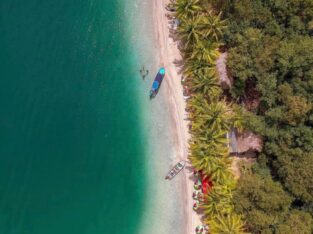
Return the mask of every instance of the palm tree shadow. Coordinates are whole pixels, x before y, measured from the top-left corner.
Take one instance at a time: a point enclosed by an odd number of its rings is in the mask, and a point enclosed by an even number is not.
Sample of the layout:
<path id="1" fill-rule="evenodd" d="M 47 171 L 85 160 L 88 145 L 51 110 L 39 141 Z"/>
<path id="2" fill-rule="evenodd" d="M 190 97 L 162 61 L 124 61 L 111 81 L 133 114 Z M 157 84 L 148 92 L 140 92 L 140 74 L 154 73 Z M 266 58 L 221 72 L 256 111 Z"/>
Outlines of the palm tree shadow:
<path id="1" fill-rule="evenodd" d="M 194 172 L 194 171 L 193 167 L 188 165 L 189 166 L 185 166 L 185 170 L 187 170 L 190 175 L 188 178 L 190 180 L 194 183 L 194 181 L 195 183 L 197 179 L 193 172 Z"/>
<path id="2" fill-rule="evenodd" d="M 178 68 L 177 72 L 180 76 L 181 75 L 183 74 L 184 67 L 184 63 L 182 59 L 175 59 L 173 62 L 174 65 Z"/>
<path id="3" fill-rule="evenodd" d="M 170 28 L 169 31 L 169 37 L 172 38 L 173 41 L 176 42 L 180 42 L 180 40 L 179 36 L 177 32 L 177 30 L 173 29 Z"/>

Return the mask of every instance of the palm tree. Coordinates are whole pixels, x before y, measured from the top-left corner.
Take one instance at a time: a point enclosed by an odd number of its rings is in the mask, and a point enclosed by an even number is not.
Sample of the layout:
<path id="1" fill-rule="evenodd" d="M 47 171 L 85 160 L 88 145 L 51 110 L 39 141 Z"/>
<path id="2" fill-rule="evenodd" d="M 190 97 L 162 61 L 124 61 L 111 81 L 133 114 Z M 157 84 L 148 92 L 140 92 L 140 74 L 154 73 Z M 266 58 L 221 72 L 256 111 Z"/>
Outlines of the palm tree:
<path id="1" fill-rule="evenodd" d="M 231 179 L 227 181 L 222 185 L 217 184 L 215 185 L 213 191 L 212 189 L 212 194 L 216 194 L 216 196 L 217 196 L 224 199 L 225 198 L 229 199 L 230 202 L 232 198 L 232 193 L 235 188 L 235 180 Z"/>
<path id="2" fill-rule="evenodd" d="M 206 217 L 211 217 L 216 215 L 223 206 L 224 204 L 225 203 L 220 201 L 222 200 L 218 197 L 216 196 L 211 196 L 211 192 L 210 190 L 210 195 L 205 195 L 204 199 L 205 203 L 200 204 L 200 207 L 203 211 L 204 215 L 208 216 Z"/>
<path id="3" fill-rule="evenodd" d="M 226 136 L 227 131 L 223 130 L 222 130 L 219 128 L 215 129 L 213 128 L 209 128 L 207 129 L 200 130 L 194 135 L 198 135 L 198 139 L 201 140 L 208 142 L 212 141 L 212 144 L 217 145 L 222 145 L 226 147 L 226 145 L 228 142 Z"/>
<path id="4" fill-rule="evenodd" d="M 231 118 L 232 119 L 234 114 L 231 110 L 229 105 L 224 101 L 220 101 L 218 102 L 212 102 L 208 107 L 206 110 L 204 115 L 202 116 L 203 120 L 205 120 L 207 128 L 208 127 L 215 128 L 215 129 L 219 128 L 223 130 L 229 130 L 232 124 Z"/>
<path id="5" fill-rule="evenodd" d="M 197 119 L 197 124 L 197 128 L 201 127 L 213 129 L 220 129 L 224 131 L 229 129 L 232 125 L 235 112 L 231 111 L 231 106 L 229 105 L 223 100 L 216 102 L 209 102 L 204 98 L 202 93 L 196 93 L 190 100 L 187 104 L 187 108 L 191 111 L 190 116 Z M 201 86 L 199 84 L 195 85 L 191 84 L 190 87 L 191 90 L 195 90 Z M 212 88 L 206 88 L 213 91 L 218 86 L 214 85 L 212 81 Z M 192 83 L 192 79 L 188 82 Z"/>
<path id="6" fill-rule="evenodd" d="M 194 81 L 198 83 L 203 83 L 200 81 L 208 79 L 214 81 L 214 85 L 218 85 L 218 80 L 217 76 L 216 69 L 213 69 L 210 67 L 207 68 L 205 68 L 199 69 L 193 72 L 192 79 L 187 79 L 187 83 L 188 81 L 192 81 L 189 83 L 192 85 L 194 85 L 193 83 Z M 198 89 L 194 90 L 197 91 Z M 204 85 L 199 85 L 202 86 Z M 192 86 L 191 88 L 193 88 Z M 212 83 L 213 85 L 213 82 Z"/>
<path id="7" fill-rule="evenodd" d="M 210 36 L 212 38 L 216 41 L 217 41 L 221 38 L 223 34 L 223 30 L 227 27 L 227 25 L 226 21 L 221 19 L 221 16 L 222 12 L 221 12 L 217 15 L 213 14 L 212 11 L 209 11 L 206 18 L 205 24 L 207 25 L 206 29 L 207 29 L 205 34 L 206 36 Z"/>
<path id="8" fill-rule="evenodd" d="M 184 76 L 186 77 L 190 77 L 194 76 L 194 74 L 200 71 L 202 71 L 204 75 L 205 74 L 212 76 L 215 76 L 216 74 L 216 66 L 215 68 L 214 64 L 209 64 L 206 62 L 202 60 L 193 59 L 189 58 L 186 58 L 186 61 L 184 69 Z"/>
<path id="9" fill-rule="evenodd" d="M 229 153 L 228 148 L 221 144 L 217 145 L 213 142 L 205 141 L 203 141 L 199 139 L 193 139 L 192 143 L 191 141 L 190 144 L 190 151 L 192 155 L 193 156 L 199 159 L 201 159 L 204 157 L 210 157 L 227 158 L 227 157 Z M 228 163 L 228 161 L 224 161 L 223 163 Z"/>
<path id="10" fill-rule="evenodd" d="M 233 210 L 233 206 L 231 200 L 232 199 L 231 194 L 225 186 L 218 185 L 214 185 L 212 189 L 210 190 L 209 194 L 205 195 L 202 203 L 201 204 L 201 208 L 203 209 L 203 213 L 208 217 L 213 217 L 217 215 L 218 214 L 230 214 Z"/>
<path id="11" fill-rule="evenodd" d="M 206 106 L 207 108 L 207 104 L 204 100 L 203 97 L 200 93 L 196 93 L 198 94 L 193 95 L 191 99 L 187 102 L 187 109 L 189 110 L 189 114 L 191 118 L 193 118 L 202 115 L 205 111 Z M 193 122 L 195 122 L 194 120 Z"/>
<path id="12" fill-rule="evenodd" d="M 216 82 L 215 78 L 211 77 L 197 76 L 195 76 L 189 88 L 191 92 L 199 92 L 206 96 L 207 96 L 212 93 L 216 93 L 217 91 L 214 89 L 220 89 L 219 85 Z"/>
<path id="13" fill-rule="evenodd" d="M 208 220 L 207 223 L 209 226 L 210 233 L 215 234 L 245 234 L 244 228 L 244 224 L 241 218 L 241 216 L 233 213 L 232 213 L 231 214 L 225 215 L 220 214 L 215 217 Z"/>
<path id="14" fill-rule="evenodd" d="M 218 48 L 220 47 L 221 43 L 214 42 L 207 40 L 203 40 L 199 41 L 198 39 L 197 43 L 194 43 L 194 45 L 193 49 L 188 56 L 192 59 L 203 60 L 203 61 L 211 64 L 215 64 L 216 59 L 218 58 L 220 53 L 219 54 Z M 202 35 L 203 35 L 202 31 L 201 34 Z"/>
<path id="15" fill-rule="evenodd" d="M 237 129 L 237 130 L 241 131 L 243 130 L 244 120 L 244 111 L 245 111 L 241 106 L 233 104 L 231 107 L 232 111 L 233 109 L 234 114 L 231 120 L 232 124 L 232 127 Z"/>
<path id="16" fill-rule="evenodd" d="M 227 151 L 226 147 L 222 148 L 219 146 L 212 145 L 210 148 L 200 148 L 203 144 L 197 142 L 193 142 L 190 147 L 190 154 L 189 158 L 194 168 L 198 171 L 203 170 L 204 174 L 209 176 L 212 182 L 216 185 L 227 185 L 227 188 L 233 189 L 235 185 L 235 180 L 234 182 L 233 176 L 230 170 L 231 160 L 227 155 Z"/>
<path id="17" fill-rule="evenodd" d="M 207 75 L 205 71 L 208 69 L 203 69 L 196 72 L 195 71 L 193 77 L 188 77 L 190 78 L 185 80 L 187 81 L 185 82 L 188 86 L 190 91 L 193 93 L 195 92 L 199 92 L 207 96 L 211 93 L 213 92 L 217 92 L 213 89 L 220 89 L 217 78 L 214 73 L 212 76 L 212 71 L 209 70 Z"/>
<path id="18" fill-rule="evenodd" d="M 184 44 L 184 48 L 187 52 L 188 51 L 192 49 L 194 45 L 198 44 L 200 41 L 204 36 L 203 32 L 202 31 L 205 26 L 203 23 L 203 17 L 191 16 L 190 18 L 186 18 L 182 19 L 179 27 L 178 28 L 178 33 L 180 37 Z"/>
<path id="19" fill-rule="evenodd" d="M 224 184 L 233 177 L 232 176 L 232 175 L 228 165 L 225 162 L 223 163 L 218 164 L 213 172 L 211 172 L 210 176 L 211 180 L 217 184 Z"/>
<path id="20" fill-rule="evenodd" d="M 177 0 L 175 4 L 174 3 L 175 10 L 175 14 L 177 18 L 181 19 L 181 20 L 194 15 L 200 12 L 202 9 L 200 5 L 200 0 Z"/>
<path id="21" fill-rule="evenodd" d="M 189 158 L 194 168 L 198 171 L 202 170 L 203 171 L 205 175 L 211 175 L 214 171 L 218 170 L 219 165 L 223 162 L 221 162 L 221 157 L 223 157 L 224 152 L 215 153 L 218 151 L 210 150 L 206 151 L 201 149 L 191 149 L 191 154 Z M 197 147 L 195 144 L 193 145 Z"/>
<path id="22" fill-rule="evenodd" d="M 215 66 L 206 62 L 202 60 L 192 59 L 186 59 L 186 63 L 184 69 L 185 83 L 193 94 L 198 91 L 202 96 L 201 98 L 203 99 L 203 94 L 207 99 L 210 103 L 211 102 L 219 99 L 221 92 L 220 85 L 219 87 Z"/>

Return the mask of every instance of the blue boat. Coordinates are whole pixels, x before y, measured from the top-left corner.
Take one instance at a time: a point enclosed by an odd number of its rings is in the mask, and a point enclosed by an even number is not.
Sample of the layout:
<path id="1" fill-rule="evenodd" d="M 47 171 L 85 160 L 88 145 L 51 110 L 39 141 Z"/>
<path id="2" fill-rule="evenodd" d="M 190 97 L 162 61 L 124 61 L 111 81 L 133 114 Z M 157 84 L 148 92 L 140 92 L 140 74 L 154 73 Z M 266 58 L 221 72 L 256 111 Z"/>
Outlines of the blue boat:
<path id="1" fill-rule="evenodd" d="M 157 94 L 161 85 L 162 82 L 165 75 L 165 68 L 161 67 L 163 68 L 160 68 L 156 76 L 152 85 L 152 87 L 150 91 L 150 99 L 154 98 Z"/>

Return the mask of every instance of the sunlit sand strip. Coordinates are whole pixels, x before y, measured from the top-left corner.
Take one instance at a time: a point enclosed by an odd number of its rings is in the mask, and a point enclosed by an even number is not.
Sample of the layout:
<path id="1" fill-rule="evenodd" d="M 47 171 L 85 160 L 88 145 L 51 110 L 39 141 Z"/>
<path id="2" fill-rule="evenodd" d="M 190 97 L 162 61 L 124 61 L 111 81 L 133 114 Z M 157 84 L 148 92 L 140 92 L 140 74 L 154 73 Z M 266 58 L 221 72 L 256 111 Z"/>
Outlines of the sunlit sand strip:
<path id="1" fill-rule="evenodd" d="M 172 115 L 175 141 L 175 147 L 177 159 L 176 161 L 183 160 L 188 161 L 188 141 L 189 137 L 188 128 L 188 124 L 186 120 L 187 116 L 186 109 L 186 103 L 183 96 L 183 88 L 181 84 L 181 78 L 180 69 L 175 64 L 179 63 L 182 59 L 176 43 L 170 36 L 169 24 L 165 7 L 170 2 L 167 0 L 154 0 L 154 15 L 155 31 L 160 51 L 160 66 L 164 66 L 167 70 L 167 78 L 165 81 L 167 91 L 168 101 L 169 101 Z M 194 233 L 197 225 L 201 224 L 200 216 L 193 209 L 193 201 L 192 197 L 193 189 L 193 176 L 192 169 L 189 163 L 183 172 L 183 177 L 181 191 L 183 201 L 185 221 L 183 231 L 187 234 Z"/>

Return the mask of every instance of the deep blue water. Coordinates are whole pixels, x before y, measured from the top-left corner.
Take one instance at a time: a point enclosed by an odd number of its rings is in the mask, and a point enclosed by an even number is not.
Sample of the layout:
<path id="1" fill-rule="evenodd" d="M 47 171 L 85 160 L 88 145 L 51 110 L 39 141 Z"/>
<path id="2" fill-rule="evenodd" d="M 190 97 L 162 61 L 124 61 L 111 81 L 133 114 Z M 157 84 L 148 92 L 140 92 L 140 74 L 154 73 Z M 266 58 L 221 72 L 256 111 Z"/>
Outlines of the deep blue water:
<path id="1" fill-rule="evenodd" d="M 27 0 L 0 0 L 0 7 L 0 233 L 9 234 L 104 234 L 129 234 L 136 233 L 140 223 L 145 183 L 144 178 L 145 173 L 143 161 L 144 147 L 142 143 L 144 134 L 141 130 L 140 121 L 141 116 L 135 89 L 138 75 L 134 65 L 133 53 L 130 48 L 125 30 L 125 16 L 123 12 L 124 1 L 108 0 Z"/>

